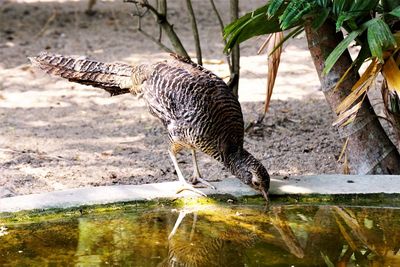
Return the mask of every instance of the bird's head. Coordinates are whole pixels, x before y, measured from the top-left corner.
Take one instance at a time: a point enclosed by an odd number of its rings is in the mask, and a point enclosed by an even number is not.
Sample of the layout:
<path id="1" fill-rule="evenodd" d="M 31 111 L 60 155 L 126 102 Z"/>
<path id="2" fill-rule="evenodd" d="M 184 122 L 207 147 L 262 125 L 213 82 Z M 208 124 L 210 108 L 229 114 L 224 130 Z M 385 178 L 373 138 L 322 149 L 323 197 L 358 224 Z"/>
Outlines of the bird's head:
<path id="1" fill-rule="evenodd" d="M 262 165 L 260 161 L 253 157 L 250 153 L 243 149 L 238 151 L 232 156 L 228 167 L 234 175 L 238 177 L 242 181 L 246 184 L 257 190 L 261 192 L 265 199 L 268 201 L 268 192 L 270 184 L 270 178 L 266 168 Z"/>

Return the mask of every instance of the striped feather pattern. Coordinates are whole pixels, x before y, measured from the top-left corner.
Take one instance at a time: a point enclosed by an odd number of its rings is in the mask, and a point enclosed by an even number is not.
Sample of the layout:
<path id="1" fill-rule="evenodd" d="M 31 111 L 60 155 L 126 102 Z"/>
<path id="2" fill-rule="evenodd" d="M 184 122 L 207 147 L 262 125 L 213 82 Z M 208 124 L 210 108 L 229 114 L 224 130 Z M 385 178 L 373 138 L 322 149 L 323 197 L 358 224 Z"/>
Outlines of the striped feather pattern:
<path id="1" fill-rule="evenodd" d="M 144 97 L 148 103 L 151 113 L 158 117 L 168 129 L 170 139 L 172 143 L 177 143 L 184 147 L 196 148 L 224 163 L 227 150 L 233 146 L 242 148 L 244 131 L 243 124 L 243 118 L 240 105 L 237 99 L 223 81 L 211 72 L 203 70 L 200 66 L 177 59 L 172 59 L 167 62 L 156 63 L 153 71 L 142 90 Z"/>
<path id="2" fill-rule="evenodd" d="M 134 87 L 132 76 L 134 72 L 134 67 L 125 64 L 117 63 L 104 63 L 82 58 L 67 57 L 60 55 L 56 55 L 43 52 L 36 57 L 29 58 L 34 66 L 36 66 L 48 73 L 68 79 L 70 81 L 102 88 L 109 92 L 112 96 L 131 92 L 130 89 Z"/>

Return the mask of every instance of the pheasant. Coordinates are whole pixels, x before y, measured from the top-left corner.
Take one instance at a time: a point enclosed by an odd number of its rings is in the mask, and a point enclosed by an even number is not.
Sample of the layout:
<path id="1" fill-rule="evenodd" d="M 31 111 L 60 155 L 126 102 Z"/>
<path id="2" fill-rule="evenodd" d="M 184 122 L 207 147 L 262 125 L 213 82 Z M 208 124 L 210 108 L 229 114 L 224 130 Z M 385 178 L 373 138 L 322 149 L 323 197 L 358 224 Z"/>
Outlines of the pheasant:
<path id="1" fill-rule="evenodd" d="M 186 181 L 181 171 L 176 157 L 178 152 L 185 148 L 191 150 L 194 169 L 193 176 L 190 180 L 191 184 L 202 183 L 212 187 L 209 183 L 202 178 L 197 163 L 196 150 L 203 152 L 220 162 L 234 175 L 246 184 L 260 191 L 267 200 L 270 180 L 269 175 L 264 166 L 243 147 L 244 133 L 244 123 L 240 103 L 223 80 L 210 71 L 186 58 L 173 54 L 170 59 L 152 64 L 142 64 L 134 66 L 118 63 L 106 63 L 80 58 L 69 57 L 42 52 L 37 56 L 30 59 L 33 65 L 51 74 L 65 78 L 70 81 L 101 88 L 107 91 L 113 96 L 128 93 L 135 95 L 141 94 L 145 100 L 151 114 L 158 118 L 167 130 L 169 139 L 169 153 L 179 179 L 184 186 L 183 189 L 188 189 L 201 193 Z"/>

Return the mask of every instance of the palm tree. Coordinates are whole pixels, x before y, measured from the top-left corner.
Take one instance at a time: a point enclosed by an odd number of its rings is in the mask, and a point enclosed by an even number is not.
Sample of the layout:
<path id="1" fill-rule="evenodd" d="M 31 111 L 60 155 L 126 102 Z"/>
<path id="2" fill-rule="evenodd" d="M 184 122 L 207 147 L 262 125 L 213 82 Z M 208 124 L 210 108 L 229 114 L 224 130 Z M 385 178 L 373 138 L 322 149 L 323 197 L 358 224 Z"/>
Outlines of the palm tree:
<path id="1" fill-rule="evenodd" d="M 398 66 L 400 62 L 400 0 L 390 0 L 383 1 L 373 0 L 272 0 L 265 5 L 252 12 L 247 14 L 225 28 L 225 36 L 228 40 L 226 50 L 229 50 L 232 45 L 242 42 L 254 36 L 285 31 L 289 31 L 275 46 L 270 52 L 277 58 L 278 49 L 285 41 L 301 32 L 305 31 L 310 52 L 317 70 L 325 97 L 337 117 L 334 125 L 339 126 L 340 136 L 345 140 L 344 151 L 347 172 L 358 174 L 400 174 L 400 154 L 383 129 L 369 101 L 367 94 L 378 74 L 382 72 L 384 79 L 382 90 L 386 111 L 400 142 L 400 71 Z M 347 48 L 354 43 L 361 48 L 354 62 L 351 58 Z M 370 64 L 360 77 L 359 68 L 364 63 Z M 273 74 L 268 83 L 274 82 Z M 345 38 L 343 32 L 347 33 Z"/>

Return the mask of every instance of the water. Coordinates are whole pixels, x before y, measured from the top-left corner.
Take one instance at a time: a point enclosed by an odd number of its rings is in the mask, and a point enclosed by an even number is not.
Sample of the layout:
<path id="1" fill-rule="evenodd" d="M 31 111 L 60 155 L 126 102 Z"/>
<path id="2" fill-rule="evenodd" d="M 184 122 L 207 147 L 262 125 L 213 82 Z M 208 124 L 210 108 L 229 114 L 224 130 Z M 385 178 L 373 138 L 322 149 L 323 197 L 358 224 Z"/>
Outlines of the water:
<path id="1" fill-rule="evenodd" d="M 192 206 L 177 210 L 171 207 L 153 208 L 132 207 L 114 211 L 85 213 L 81 215 L 76 211 L 57 218 L 42 217 L 33 222 L 20 222 L 0 221 L 0 266 L 400 266 L 400 209 L 361 207 L 274 205 L 267 211 L 258 206 L 216 205 Z M 175 224 L 181 219 L 180 226 Z M 172 234 L 174 226 L 178 226 Z"/>

